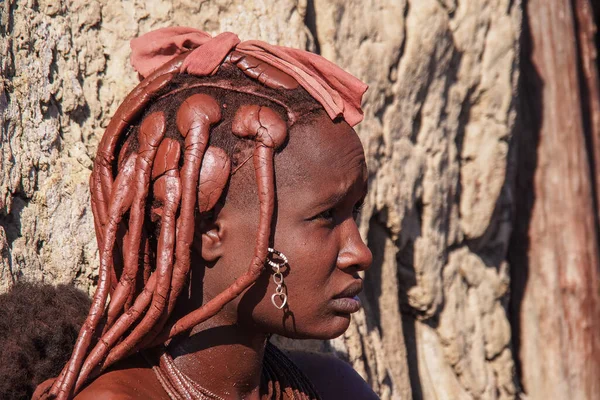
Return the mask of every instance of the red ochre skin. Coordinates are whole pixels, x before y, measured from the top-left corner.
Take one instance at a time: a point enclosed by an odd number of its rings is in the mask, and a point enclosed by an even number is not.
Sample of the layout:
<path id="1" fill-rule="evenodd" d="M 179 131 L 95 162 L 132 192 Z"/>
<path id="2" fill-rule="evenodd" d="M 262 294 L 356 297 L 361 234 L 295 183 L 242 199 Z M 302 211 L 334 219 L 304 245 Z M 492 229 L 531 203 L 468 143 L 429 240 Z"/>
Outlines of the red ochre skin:
<path id="1" fill-rule="evenodd" d="M 333 123 L 323 111 L 307 125 L 288 109 L 288 124 L 269 106 L 241 105 L 232 123 L 233 134 L 254 141 L 253 162 L 245 164 L 230 180 L 231 162 L 220 148 L 207 148 L 210 127 L 221 120 L 219 103 L 207 94 L 193 94 L 178 109 L 176 124 L 185 145 L 165 136 L 165 117 L 160 110 L 146 116 L 139 127 L 138 148 L 128 156 L 122 154 L 130 144 L 126 141 L 118 160 L 119 173 L 114 181 L 112 170 L 115 149 L 121 135 L 177 73 L 184 55 L 158 69 L 128 96 L 113 118 L 102 140 L 90 181 L 100 254 L 99 282 L 89 315 L 79 335 L 72 357 L 50 389 L 49 398 L 69 399 L 95 377 L 77 398 L 149 398 L 141 393 L 155 393 L 154 398 L 166 398 L 150 369 L 130 353 L 166 342 L 178 368 L 205 387 L 228 398 L 258 398 L 263 351 L 268 333 L 278 333 L 293 337 L 330 338 L 341 334 L 348 327 L 350 314 L 336 305 L 341 295 L 349 296 L 360 288 L 359 271 L 368 268 L 372 257 L 359 235 L 353 214 L 366 192 L 366 166 L 361 144 L 353 130 L 344 122 Z M 289 270 L 284 271 L 289 302 L 284 314 L 272 307 L 269 294 L 269 273 L 264 273 L 268 247 L 274 226 L 274 246 L 290 258 Z M 277 73 L 251 57 L 232 55 L 228 61 L 272 88 L 298 87 L 291 77 Z M 345 397 L 368 398 L 373 394 L 355 373 L 346 371 L 348 382 L 327 381 L 314 377 L 320 394 L 334 393 L 338 396 L 358 382 L 365 396 L 354 390 Z M 200 222 L 201 230 L 195 233 L 197 203 L 200 218 L 215 206 L 226 185 L 230 184 L 227 200 L 212 221 Z M 148 239 L 143 228 L 145 218 L 161 218 L 154 262 Z M 113 257 L 113 251 L 126 211 L 129 215 L 123 258 Z M 287 141 L 289 123 L 298 134 L 279 156 L 277 186 L 275 181 L 274 152 Z M 256 183 L 257 201 L 236 199 L 249 178 Z M 202 296 L 185 296 L 181 304 L 175 303 L 191 275 L 190 290 L 203 287 Z M 144 216 L 149 189 L 155 199 L 150 216 Z M 205 265 L 204 274 L 190 274 L 190 266 Z M 105 321 L 101 323 L 109 292 L 111 296 Z M 277 218 L 274 224 L 276 185 L 278 206 Z M 89 349 L 94 334 L 101 338 Z M 134 296 L 134 290 L 142 283 L 143 290 Z M 340 368 L 337 361 L 331 361 L 332 369 Z M 310 370 L 310 356 L 303 364 Z M 122 271 L 119 282 L 115 271 Z M 150 274 L 152 262 L 157 268 Z M 319 359 L 320 366 L 329 364 Z"/>

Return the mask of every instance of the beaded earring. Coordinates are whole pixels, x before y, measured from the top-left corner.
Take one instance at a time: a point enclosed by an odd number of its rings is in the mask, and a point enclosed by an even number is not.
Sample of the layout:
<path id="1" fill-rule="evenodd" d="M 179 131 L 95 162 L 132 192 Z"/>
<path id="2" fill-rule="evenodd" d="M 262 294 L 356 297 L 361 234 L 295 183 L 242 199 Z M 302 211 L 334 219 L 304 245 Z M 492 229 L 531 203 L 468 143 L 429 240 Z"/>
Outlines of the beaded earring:
<path id="1" fill-rule="evenodd" d="M 287 257 L 282 253 L 272 248 L 268 248 L 268 252 L 277 256 L 281 259 L 274 262 L 272 259 L 267 258 L 267 263 L 272 267 L 273 271 L 273 275 L 272 277 L 273 281 L 276 285 L 275 293 L 271 296 L 271 300 L 273 304 L 276 308 L 281 310 L 287 303 L 287 295 L 284 289 L 284 278 L 281 270 L 288 262 Z M 277 303 L 277 298 L 281 303 L 279 306 Z"/>

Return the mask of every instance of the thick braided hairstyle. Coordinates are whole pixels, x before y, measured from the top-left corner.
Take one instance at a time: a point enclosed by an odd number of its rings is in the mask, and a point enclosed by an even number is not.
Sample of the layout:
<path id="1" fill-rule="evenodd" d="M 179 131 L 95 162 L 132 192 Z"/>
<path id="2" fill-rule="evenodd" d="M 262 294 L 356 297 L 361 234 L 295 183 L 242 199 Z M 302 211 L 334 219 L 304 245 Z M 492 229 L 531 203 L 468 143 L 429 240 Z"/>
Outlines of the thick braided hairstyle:
<path id="1" fill-rule="evenodd" d="M 100 257 L 98 286 L 87 318 L 80 331 L 70 359 L 52 385 L 48 398 L 69 399 L 87 382 L 118 361 L 142 349 L 158 345 L 208 319 L 255 282 L 264 270 L 274 207 L 274 180 L 273 161 L 275 152 L 285 144 L 289 128 L 302 116 L 323 108 L 288 75 L 252 57 L 232 51 L 214 75 L 201 78 L 178 73 L 186 54 L 174 58 L 146 78 L 128 95 L 111 120 L 100 143 L 90 179 L 93 212 Z M 235 150 L 239 143 L 252 144 L 251 157 L 254 166 L 260 207 L 259 224 L 254 254 L 247 271 L 224 291 L 194 311 L 178 319 L 171 318 L 175 304 L 189 277 L 196 216 L 210 212 L 221 199 L 233 168 L 239 165 Z"/>

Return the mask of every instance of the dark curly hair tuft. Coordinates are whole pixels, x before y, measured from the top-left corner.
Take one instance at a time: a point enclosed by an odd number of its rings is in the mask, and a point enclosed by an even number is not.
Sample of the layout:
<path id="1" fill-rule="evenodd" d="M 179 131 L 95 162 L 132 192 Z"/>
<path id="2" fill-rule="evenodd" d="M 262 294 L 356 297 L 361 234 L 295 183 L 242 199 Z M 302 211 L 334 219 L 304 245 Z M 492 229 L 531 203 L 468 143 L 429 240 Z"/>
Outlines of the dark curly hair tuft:
<path id="1" fill-rule="evenodd" d="M 7 293 L 0 295 L 0 399 L 30 399 L 37 385 L 45 380 L 58 375 L 63 365 L 68 361 L 80 328 L 86 318 L 91 302 L 87 294 L 71 285 L 52 286 L 47 284 L 18 283 Z"/>

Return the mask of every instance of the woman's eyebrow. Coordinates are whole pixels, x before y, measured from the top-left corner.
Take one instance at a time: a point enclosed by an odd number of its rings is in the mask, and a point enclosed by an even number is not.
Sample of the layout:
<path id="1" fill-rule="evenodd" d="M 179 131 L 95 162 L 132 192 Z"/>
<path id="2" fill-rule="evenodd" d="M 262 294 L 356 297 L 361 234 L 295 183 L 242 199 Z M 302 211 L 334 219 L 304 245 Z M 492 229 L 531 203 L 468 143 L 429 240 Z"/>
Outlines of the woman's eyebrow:
<path id="1" fill-rule="evenodd" d="M 314 206 L 319 207 L 335 205 L 342 201 L 353 189 L 354 184 L 350 184 L 349 186 L 339 188 L 338 190 L 327 193 L 327 191 L 323 191 L 319 192 L 316 200 Z M 361 193 L 360 197 L 363 201 L 368 192 L 368 182 L 366 179 L 361 189 Z M 320 197 L 323 192 L 325 197 Z"/>
<path id="2" fill-rule="evenodd" d="M 344 188 L 337 191 L 333 192 L 332 192 L 324 198 L 318 199 L 315 205 L 319 207 L 324 206 L 329 206 L 337 204 L 346 196 L 350 189 L 351 188 Z"/>

